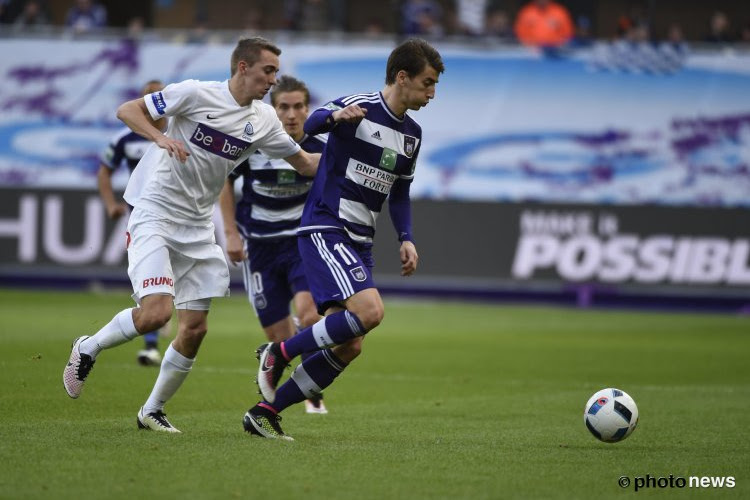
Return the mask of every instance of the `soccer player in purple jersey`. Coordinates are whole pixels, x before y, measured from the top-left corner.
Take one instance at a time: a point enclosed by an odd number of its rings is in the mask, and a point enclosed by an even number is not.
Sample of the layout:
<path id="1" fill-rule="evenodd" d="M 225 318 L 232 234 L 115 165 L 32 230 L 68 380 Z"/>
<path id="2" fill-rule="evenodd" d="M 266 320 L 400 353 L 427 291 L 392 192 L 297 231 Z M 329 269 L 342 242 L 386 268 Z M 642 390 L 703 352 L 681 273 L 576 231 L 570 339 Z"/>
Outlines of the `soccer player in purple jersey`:
<path id="1" fill-rule="evenodd" d="M 125 161 L 131 174 L 151 143 L 151 142 L 133 131 L 127 127 L 123 127 L 112 139 L 110 143 L 101 156 L 97 179 L 99 192 L 109 218 L 115 220 L 127 214 L 130 208 L 128 204 L 123 201 L 117 202 L 112 186 L 112 174 Z M 160 332 L 167 334 L 172 323 L 168 322 L 162 329 L 143 334 L 144 346 L 137 354 L 137 362 L 144 366 L 158 366 L 161 362 L 161 355 L 158 349 L 158 341 Z M 162 90 L 164 86 L 160 80 L 151 80 L 144 85 L 140 96 L 145 96 Z M 162 118 L 155 122 L 156 127 L 163 131 L 166 130 L 167 118 Z"/>
<path id="2" fill-rule="evenodd" d="M 280 342 L 292 336 L 298 327 L 305 328 L 320 320 L 308 285 L 298 248 L 296 233 L 299 227 L 302 210 L 312 183 L 312 178 L 303 176 L 282 160 L 269 159 L 259 149 L 230 174 L 220 197 L 220 204 L 224 222 L 227 254 L 231 261 L 242 265 L 245 288 L 267 338 L 272 342 Z M 304 133 L 303 125 L 308 115 L 309 101 L 309 90 L 303 82 L 285 74 L 277 82 L 270 94 L 272 104 L 287 133 L 308 153 L 319 153 L 324 150 L 325 136 L 311 136 Z M 328 413 L 320 393 L 305 401 L 306 412 L 313 414 Z M 243 180 L 241 200 L 235 205 L 234 183 L 241 176 Z M 290 312 L 290 300 L 294 305 L 294 322 Z"/>
<path id="3" fill-rule="evenodd" d="M 363 336 L 380 324 L 384 315 L 384 306 L 371 274 L 373 263 L 371 251 L 376 219 L 387 197 L 389 201 L 390 214 L 400 241 L 401 274 L 408 277 L 416 270 L 418 257 L 412 238 L 409 190 L 421 144 L 421 127 L 406 113 L 427 105 L 435 95 L 435 87 L 444 68 L 440 54 L 423 39 L 409 39 L 394 49 L 387 62 L 385 88 L 380 92 L 350 95 L 333 101 L 315 111 L 305 123 L 304 129 L 307 134 L 329 133 L 329 139 L 304 210 L 298 236 L 298 243 L 314 300 L 324 318 L 285 341 L 263 344 L 258 350 L 260 364 L 257 381 L 264 399 L 245 413 L 243 424 L 246 431 L 264 437 L 292 440 L 281 430 L 279 413 L 288 407 L 318 393 L 330 384 L 361 352 Z M 297 366 L 289 380 L 276 389 L 283 370 L 294 357 L 309 352 L 316 352 Z"/>

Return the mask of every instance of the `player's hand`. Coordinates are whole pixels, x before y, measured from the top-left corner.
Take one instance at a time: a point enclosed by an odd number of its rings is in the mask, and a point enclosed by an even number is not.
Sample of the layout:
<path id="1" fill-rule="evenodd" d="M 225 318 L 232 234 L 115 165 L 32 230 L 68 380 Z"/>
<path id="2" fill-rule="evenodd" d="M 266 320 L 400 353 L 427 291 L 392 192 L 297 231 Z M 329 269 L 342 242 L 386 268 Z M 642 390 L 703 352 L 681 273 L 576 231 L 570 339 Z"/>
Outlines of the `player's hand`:
<path id="1" fill-rule="evenodd" d="M 119 203 L 115 203 L 106 207 L 107 214 L 110 219 L 116 220 L 118 219 L 127 213 L 128 208 L 127 204 L 121 202 Z"/>
<path id="2" fill-rule="evenodd" d="M 419 258 L 414 244 L 410 241 L 403 241 L 400 247 L 401 273 L 402 276 L 411 276 L 416 270 Z"/>
<path id="3" fill-rule="evenodd" d="M 190 154 L 185 148 L 184 144 L 180 141 L 168 137 L 164 135 L 163 136 L 154 141 L 159 147 L 166 150 L 171 158 L 176 156 L 181 163 L 184 163 Z"/>
<path id="4" fill-rule="evenodd" d="M 233 264 L 236 264 L 248 258 L 247 255 L 244 241 L 237 231 L 232 233 L 226 235 L 226 247 L 227 255 Z"/>
<path id="5" fill-rule="evenodd" d="M 351 104 L 351 105 L 333 112 L 331 116 L 337 123 L 342 121 L 345 122 L 356 123 L 360 121 L 365 117 L 367 110 L 361 107 L 356 104 Z"/>

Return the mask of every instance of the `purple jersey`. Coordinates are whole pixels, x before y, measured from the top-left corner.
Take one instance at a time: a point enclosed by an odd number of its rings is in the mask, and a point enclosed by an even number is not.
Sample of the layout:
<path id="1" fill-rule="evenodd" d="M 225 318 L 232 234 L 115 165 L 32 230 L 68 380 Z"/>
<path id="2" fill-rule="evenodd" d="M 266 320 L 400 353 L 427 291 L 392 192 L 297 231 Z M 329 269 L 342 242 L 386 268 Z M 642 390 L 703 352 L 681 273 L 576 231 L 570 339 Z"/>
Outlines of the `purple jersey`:
<path id="1" fill-rule="evenodd" d="M 134 170 L 138 163 L 152 143 L 151 141 L 137 134 L 127 127 L 119 131 L 112 139 L 109 145 L 102 153 L 100 157 L 101 163 L 111 170 L 117 169 L 124 160 L 127 163 L 130 174 Z"/>
<path id="2" fill-rule="evenodd" d="M 229 175 L 230 182 L 243 177 L 242 197 L 236 208 L 236 220 L 239 231 L 247 240 L 286 237 L 294 237 L 300 223 L 301 214 L 312 182 L 311 178 L 300 175 L 285 161 L 268 159 L 261 151 L 258 151 L 236 167 Z M 326 145 L 325 137 L 305 135 L 299 144 L 308 153 L 321 153 Z"/>
<path id="3" fill-rule="evenodd" d="M 243 278 L 248 297 L 255 310 L 261 324 L 265 328 L 289 316 L 290 312 L 290 302 L 296 293 L 309 290 L 295 236 L 304 204 L 313 179 L 299 175 L 285 160 L 270 160 L 258 150 L 229 174 L 230 181 L 243 177 L 242 197 L 236 206 L 236 221 L 239 230 L 247 241 L 248 258 L 243 264 Z M 305 135 L 299 144 L 308 153 L 319 153 L 325 148 L 325 137 Z"/>
<path id="4" fill-rule="evenodd" d="M 315 111 L 305 123 L 305 131 L 310 134 L 329 132 L 328 144 L 321 158 L 318 170 L 303 213 L 299 234 L 303 235 L 318 231 L 344 230 L 355 243 L 371 243 L 375 232 L 377 218 L 384 202 L 388 197 L 392 218 L 400 240 L 411 240 L 411 226 L 408 194 L 421 142 L 421 127 L 407 114 L 397 117 L 387 106 L 381 92 L 347 96 L 333 101 Z M 368 111 L 359 123 L 333 123 L 331 115 L 334 111 L 355 103 Z"/>

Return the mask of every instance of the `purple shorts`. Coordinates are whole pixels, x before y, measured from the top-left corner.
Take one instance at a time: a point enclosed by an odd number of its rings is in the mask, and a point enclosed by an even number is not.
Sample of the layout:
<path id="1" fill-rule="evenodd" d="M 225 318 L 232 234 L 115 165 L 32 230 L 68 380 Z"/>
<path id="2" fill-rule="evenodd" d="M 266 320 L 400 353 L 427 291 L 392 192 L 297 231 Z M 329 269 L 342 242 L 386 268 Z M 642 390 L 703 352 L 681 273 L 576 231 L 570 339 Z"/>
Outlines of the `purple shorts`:
<path id="1" fill-rule="evenodd" d="M 339 305 L 345 300 L 361 290 L 375 287 L 372 275 L 373 260 L 371 252 L 372 244 L 359 244 L 351 240 L 345 232 L 335 231 L 317 232 L 298 236 L 299 251 L 303 261 L 310 289 L 320 314 L 324 314 L 327 309 L 335 305 Z"/>
<path id="2" fill-rule="evenodd" d="M 307 281 L 297 245 L 296 236 L 282 239 L 256 240 L 249 240 L 247 246 L 248 258 L 243 264 L 243 277 L 249 301 L 253 306 L 262 326 L 267 327 L 287 317 L 290 313 L 290 302 L 296 293 L 309 290 Z"/>

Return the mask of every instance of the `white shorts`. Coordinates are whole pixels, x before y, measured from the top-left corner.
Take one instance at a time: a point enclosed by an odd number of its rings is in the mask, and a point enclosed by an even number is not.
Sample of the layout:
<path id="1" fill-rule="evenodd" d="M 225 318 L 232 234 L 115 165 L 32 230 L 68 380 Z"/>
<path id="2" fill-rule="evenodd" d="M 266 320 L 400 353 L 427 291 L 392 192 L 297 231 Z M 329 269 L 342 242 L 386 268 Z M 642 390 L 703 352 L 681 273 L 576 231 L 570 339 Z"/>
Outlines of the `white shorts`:
<path id="1" fill-rule="evenodd" d="M 133 297 L 138 304 L 143 297 L 153 294 L 168 294 L 173 296 L 176 305 L 207 298 L 229 296 L 229 273 L 223 250 L 215 243 L 214 226 L 210 222 L 202 226 L 178 224 L 137 208 L 132 211 L 128 224 L 128 272 L 134 291 Z"/>

